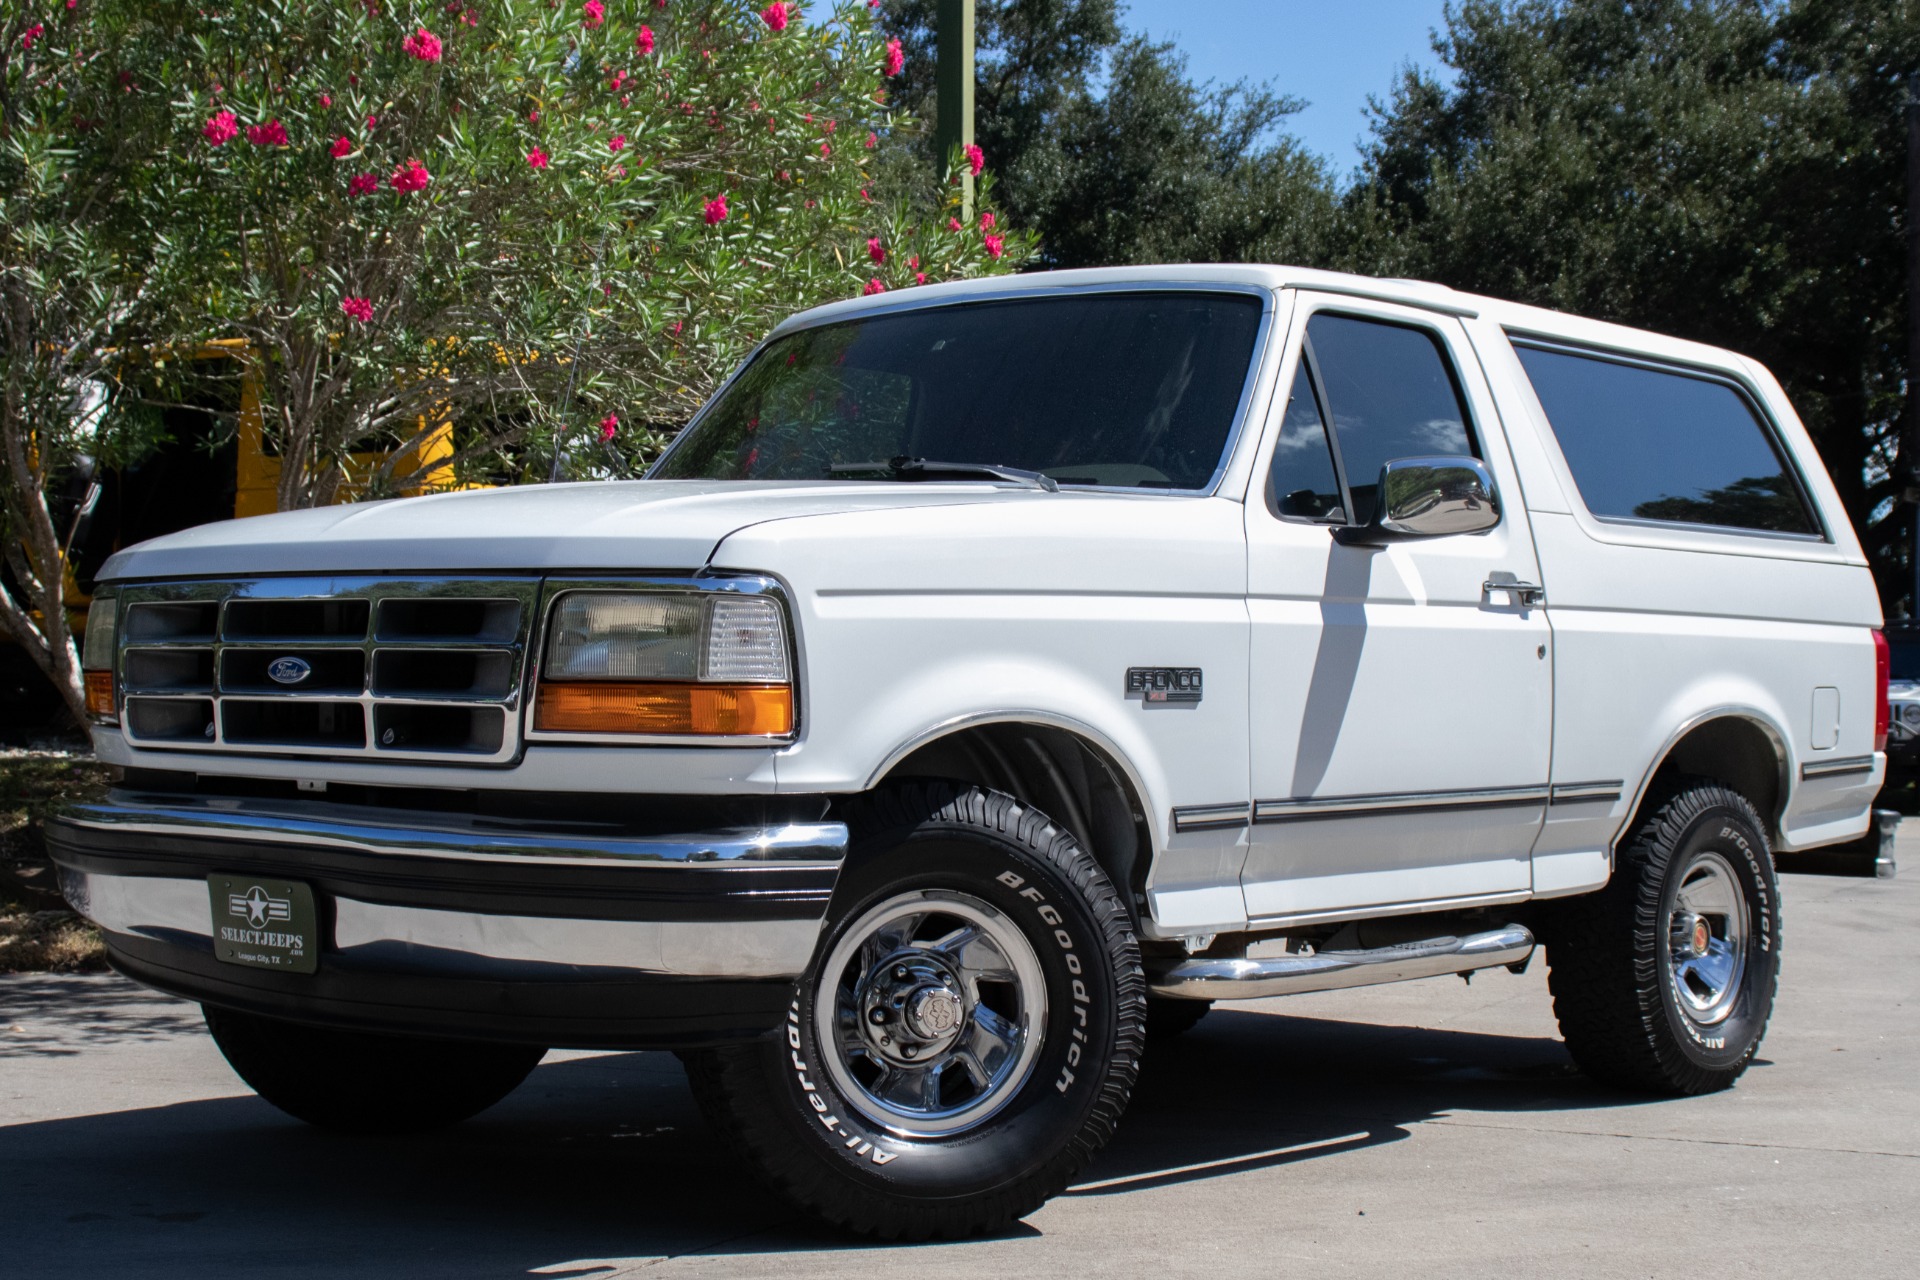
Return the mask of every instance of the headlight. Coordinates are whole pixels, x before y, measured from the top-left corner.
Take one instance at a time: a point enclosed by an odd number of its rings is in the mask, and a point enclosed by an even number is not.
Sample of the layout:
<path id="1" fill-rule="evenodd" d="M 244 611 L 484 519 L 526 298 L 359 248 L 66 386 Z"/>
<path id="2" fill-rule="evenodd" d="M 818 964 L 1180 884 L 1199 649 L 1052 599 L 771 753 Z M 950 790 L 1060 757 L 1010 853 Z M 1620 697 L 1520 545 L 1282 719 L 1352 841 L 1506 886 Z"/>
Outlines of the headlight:
<path id="1" fill-rule="evenodd" d="M 534 715 L 534 730 L 551 733 L 782 736 L 793 731 L 794 709 L 784 614 L 778 601 L 767 597 L 705 592 L 581 590 L 562 595 L 552 612 Z"/>
<path id="2" fill-rule="evenodd" d="M 104 723 L 118 722 L 114 681 L 116 625 L 116 600 L 113 596 L 95 597 L 90 605 L 87 616 L 81 658 L 88 712 L 98 721 Z"/>
<path id="3" fill-rule="evenodd" d="M 1920 726 L 1920 704 L 1910 703 L 1902 708 L 1900 714 L 1902 721 L 1911 726 Z"/>

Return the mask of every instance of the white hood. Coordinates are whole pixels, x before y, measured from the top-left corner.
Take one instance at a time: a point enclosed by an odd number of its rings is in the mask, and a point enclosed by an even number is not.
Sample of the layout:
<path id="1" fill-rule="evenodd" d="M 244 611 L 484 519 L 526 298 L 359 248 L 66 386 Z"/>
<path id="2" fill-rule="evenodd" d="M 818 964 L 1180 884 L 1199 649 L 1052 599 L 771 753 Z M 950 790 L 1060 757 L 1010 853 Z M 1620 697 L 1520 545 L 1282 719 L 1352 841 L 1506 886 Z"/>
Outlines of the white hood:
<path id="1" fill-rule="evenodd" d="M 766 521 L 852 511 L 1049 499 L 1053 495 L 974 483 L 630 481 L 531 486 L 452 493 L 340 506 L 213 523 L 156 538 L 115 554 L 103 567 L 99 580 L 337 572 L 643 570 L 686 571 L 705 566 L 717 545 L 732 532 Z"/>

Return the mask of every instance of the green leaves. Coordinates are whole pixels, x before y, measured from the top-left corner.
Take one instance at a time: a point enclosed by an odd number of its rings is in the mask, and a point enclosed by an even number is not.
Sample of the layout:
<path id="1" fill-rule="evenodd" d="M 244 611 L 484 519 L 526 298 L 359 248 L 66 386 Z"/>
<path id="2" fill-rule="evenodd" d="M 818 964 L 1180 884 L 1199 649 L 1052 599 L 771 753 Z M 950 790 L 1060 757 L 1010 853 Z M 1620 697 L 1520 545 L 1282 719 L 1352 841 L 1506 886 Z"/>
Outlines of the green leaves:
<path id="1" fill-rule="evenodd" d="M 857 293 L 878 277 L 888 286 L 1011 269 L 1032 249 L 1030 236 L 1004 235 L 996 258 L 977 229 L 957 238 L 908 218 L 899 191 L 876 190 L 865 139 L 899 124 L 883 102 L 884 41 L 864 4 L 844 4 L 769 39 L 756 13 L 736 4 L 687 0 L 583 25 L 578 6 L 502 0 L 416 14 L 268 1 L 212 13 L 169 4 L 150 26 L 158 65 L 175 67 L 170 137 L 140 210 L 155 241 L 186 231 L 197 251 L 171 257 L 157 291 L 167 299 L 163 337 L 183 344 L 238 334 L 273 357 L 260 364 L 267 421 L 289 475 L 281 501 L 298 505 L 332 492 L 343 442 L 401 441 L 425 415 L 453 416 L 461 472 L 495 480 L 539 473 L 612 409 L 626 422 L 679 419 L 786 312 Z M 201 133 L 209 116 L 222 108 L 236 114 L 240 136 L 214 148 Z M 288 130 L 287 147 L 255 146 L 244 130 L 275 118 Z M 422 24 L 440 41 L 440 61 L 422 60 L 404 47 Z M 376 317 L 366 324 L 342 321 L 342 296 L 369 298 Z M 404 489 L 410 477 L 388 467 L 365 493 Z M 885 272 L 868 260 L 865 243 L 876 235 L 892 248 Z M 731 214 L 709 226 L 703 208 L 724 193 Z M 406 177 L 415 161 L 431 176 L 422 188 Z M 651 455 L 621 442 L 629 466 Z M 651 53 L 636 40 L 642 20 L 652 31 Z"/>

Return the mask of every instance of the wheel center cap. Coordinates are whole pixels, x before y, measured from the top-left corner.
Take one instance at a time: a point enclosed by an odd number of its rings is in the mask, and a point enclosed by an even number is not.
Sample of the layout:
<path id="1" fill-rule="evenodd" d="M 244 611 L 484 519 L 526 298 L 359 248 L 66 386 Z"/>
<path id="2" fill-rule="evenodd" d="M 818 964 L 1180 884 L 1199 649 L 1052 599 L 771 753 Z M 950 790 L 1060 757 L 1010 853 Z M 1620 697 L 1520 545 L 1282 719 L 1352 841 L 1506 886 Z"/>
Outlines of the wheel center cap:
<path id="1" fill-rule="evenodd" d="M 964 1015 L 964 1005 L 958 993 L 944 986 L 921 989 L 909 1002 L 906 1014 L 908 1024 L 915 1033 L 926 1039 L 940 1039 L 952 1033 L 959 1025 Z"/>
<path id="2" fill-rule="evenodd" d="M 1708 955 L 1713 937 L 1711 925 L 1707 917 L 1683 911 L 1674 918 L 1672 930 L 1672 941 L 1676 957 L 1682 960 L 1696 959 Z"/>

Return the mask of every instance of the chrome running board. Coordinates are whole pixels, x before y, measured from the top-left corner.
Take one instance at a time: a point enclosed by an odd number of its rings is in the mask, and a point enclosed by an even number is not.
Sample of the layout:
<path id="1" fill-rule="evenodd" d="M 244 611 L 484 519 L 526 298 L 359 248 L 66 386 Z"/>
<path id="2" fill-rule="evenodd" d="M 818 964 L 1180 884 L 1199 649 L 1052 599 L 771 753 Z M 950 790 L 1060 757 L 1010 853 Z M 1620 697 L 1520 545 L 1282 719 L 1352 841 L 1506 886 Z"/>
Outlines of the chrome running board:
<path id="1" fill-rule="evenodd" d="M 1536 941 L 1527 927 L 1512 925 L 1464 937 L 1445 937 L 1372 949 L 1292 954 L 1263 959 L 1194 957 L 1150 975 L 1148 988 L 1155 996 L 1211 1000 L 1245 999 L 1347 988 L 1524 964 L 1530 957 Z"/>

